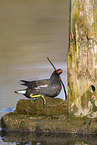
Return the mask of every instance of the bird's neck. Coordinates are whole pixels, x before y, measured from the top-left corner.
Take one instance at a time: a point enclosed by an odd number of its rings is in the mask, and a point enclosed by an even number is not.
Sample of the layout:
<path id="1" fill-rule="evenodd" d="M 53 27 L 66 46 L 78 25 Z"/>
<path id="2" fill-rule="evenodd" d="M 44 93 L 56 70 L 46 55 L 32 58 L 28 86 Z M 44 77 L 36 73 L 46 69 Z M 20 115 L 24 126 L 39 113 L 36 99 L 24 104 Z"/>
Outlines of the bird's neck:
<path id="1" fill-rule="evenodd" d="M 56 83 L 60 83 L 60 79 L 58 74 L 52 74 L 50 78 L 50 83 L 53 83 L 51 82 Z"/>

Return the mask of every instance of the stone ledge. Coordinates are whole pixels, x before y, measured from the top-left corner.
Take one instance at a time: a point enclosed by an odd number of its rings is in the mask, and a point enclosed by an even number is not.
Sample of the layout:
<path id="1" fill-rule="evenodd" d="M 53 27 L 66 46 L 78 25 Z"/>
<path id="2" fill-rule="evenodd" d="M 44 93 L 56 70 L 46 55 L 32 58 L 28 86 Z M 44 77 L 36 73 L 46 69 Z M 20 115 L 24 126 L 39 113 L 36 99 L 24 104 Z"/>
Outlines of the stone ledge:
<path id="1" fill-rule="evenodd" d="M 83 134 L 97 134 L 97 118 L 91 119 L 86 117 L 82 118 L 78 117 L 68 117 L 63 115 L 55 118 L 47 117 L 31 117 L 26 115 L 14 116 L 13 117 L 13 113 L 9 113 L 11 114 L 6 115 L 1 118 L 2 128 L 6 130 L 7 131 L 19 131 L 24 132 L 22 131 L 31 132 L 42 132 L 59 133 L 66 133 Z"/>
<path id="2" fill-rule="evenodd" d="M 84 118 L 78 117 L 72 116 L 72 117 L 67 115 L 67 102 L 62 100 L 63 99 L 56 98 L 58 99 L 52 98 L 46 98 L 47 104 L 44 108 L 42 104 L 43 103 L 41 98 L 35 101 L 35 102 L 31 100 L 19 100 L 17 104 L 16 109 L 13 113 L 9 113 L 5 115 L 1 118 L 1 121 L 2 129 L 6 129 L 4 130 L 9 131 L 32 132 L 40 132 L 59 133 L 65 133 L 84 134 L 97 134 L 97 118 L 92 118 L 82 117 Z"/>

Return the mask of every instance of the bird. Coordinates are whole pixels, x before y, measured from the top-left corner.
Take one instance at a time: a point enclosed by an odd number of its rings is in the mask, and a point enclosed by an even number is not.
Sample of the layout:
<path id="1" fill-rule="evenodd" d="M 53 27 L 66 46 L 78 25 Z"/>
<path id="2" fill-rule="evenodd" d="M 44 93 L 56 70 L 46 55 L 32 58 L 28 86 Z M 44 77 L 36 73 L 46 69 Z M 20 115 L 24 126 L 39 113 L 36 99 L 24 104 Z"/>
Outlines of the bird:
<path id="1" fill-rule="evenodd" d="M 32 81 L 21 80 L 22 84 L 20 85 L 23 85 L 27 87 L 26 89 L 20 90 L 15 91 L 15 93 L 19 94 L 23 94 L 24 96 L 33 100 L 35 100 L 39 98 L 40 96 L 43 100 L 43 107 L 45 106 L 46 102 L 45 96 L 46 97 L 50 97 L 54 98 L 54 97 L 58 96 L 62 88 L 60 78 L 59 74 L 60 75 L 62 73 L 62 69 L 57 69 L 57 71 L 55 70 L 51 75 L 49 79 L 38 80 Z"/>

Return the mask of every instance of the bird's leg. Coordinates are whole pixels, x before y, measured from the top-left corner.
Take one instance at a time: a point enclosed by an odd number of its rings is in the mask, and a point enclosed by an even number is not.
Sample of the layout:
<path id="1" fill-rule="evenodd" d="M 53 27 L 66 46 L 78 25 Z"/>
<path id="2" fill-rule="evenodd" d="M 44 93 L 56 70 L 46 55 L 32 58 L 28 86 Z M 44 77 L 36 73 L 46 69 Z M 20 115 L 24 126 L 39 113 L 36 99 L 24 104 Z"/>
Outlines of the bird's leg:
<path id="1" fill-rule="evenodd" d="M 46 100 L 44 96 L 43 95 L 39 96 L 43 99 L 43 106 L 44 108 L 46 104 Z"/>
<path id="2" fill-rule="evenodd" d="M 36 95 L 33 95 L 31 92 L 30 97 L 34 99 L 35 98 L 39 98 L 40 96 L 43 100 L 43 107 L 45 107 L 46 101 L 45 97 L 44 96 L 40 94 Z"/>
<path id="3" fill-rule="evenodd" d="M 39 98 L 40 96 L 40 94 L 36 95 L 35 95 L 31 93 L 30 95 L 31 96 L 29 97 L 34 99 L 35 98 Z"/>

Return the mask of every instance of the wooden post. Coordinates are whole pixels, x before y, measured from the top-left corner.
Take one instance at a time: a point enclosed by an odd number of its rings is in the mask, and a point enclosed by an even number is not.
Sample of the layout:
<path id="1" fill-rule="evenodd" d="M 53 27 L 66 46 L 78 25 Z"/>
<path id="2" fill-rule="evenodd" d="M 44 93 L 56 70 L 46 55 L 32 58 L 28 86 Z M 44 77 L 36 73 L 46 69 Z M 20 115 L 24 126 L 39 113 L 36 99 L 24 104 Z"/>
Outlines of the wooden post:
<path id="1" fill-rule="evenodd" d="M 67 57 L 68 59 L 68 113 L 71 114 L 78 116 L 80 116 L 97 117 L 97 0 L 71 0 L 71 4 L 70 27 L 70 43 Z"/>

